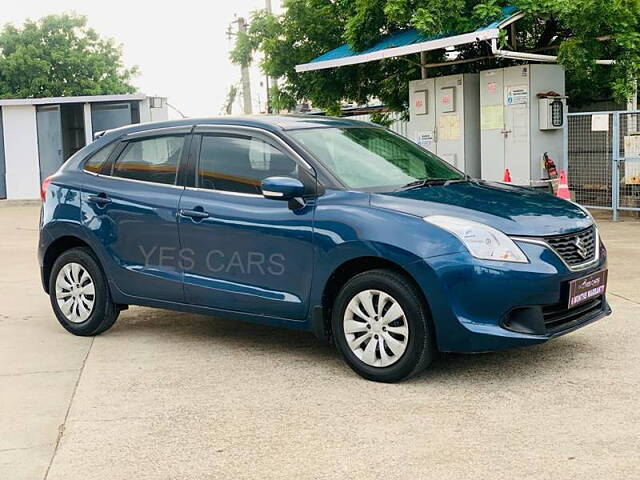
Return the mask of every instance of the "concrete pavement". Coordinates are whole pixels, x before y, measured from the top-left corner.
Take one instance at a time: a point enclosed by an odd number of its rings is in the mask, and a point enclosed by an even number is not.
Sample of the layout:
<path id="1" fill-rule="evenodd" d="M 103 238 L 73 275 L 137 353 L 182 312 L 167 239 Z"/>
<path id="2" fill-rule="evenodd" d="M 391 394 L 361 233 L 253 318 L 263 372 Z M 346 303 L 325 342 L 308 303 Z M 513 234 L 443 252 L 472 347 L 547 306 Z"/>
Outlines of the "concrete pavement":
<path id="1" fill-rule="evenodd" d="M 615 315 L 574 333 L 534 348 L 474 356 L 445 355 L 421 376 L 397 385 L 377 384 L 360 379 L 343 364 L 333 348 L 319 344 L 311 335 L 201 316 L 134 307 L 122 313 L 112 330 L 94 339 L 72 337 L 58 325 L 40 287 L 35 253 L 38 209 L 32 206 L 0 207 L 0 257 L 3 267 L 0 274 L 0 479 L 88 479 L 341 478 L 438 479 L 479 478 L 635 478 L 640 476 L 640 411 L 637 407 L 640 381 L 640 339 L 637 324 L 640 317 L 639 222 L 599 222 L 610 256 L 610 299 Z"/>

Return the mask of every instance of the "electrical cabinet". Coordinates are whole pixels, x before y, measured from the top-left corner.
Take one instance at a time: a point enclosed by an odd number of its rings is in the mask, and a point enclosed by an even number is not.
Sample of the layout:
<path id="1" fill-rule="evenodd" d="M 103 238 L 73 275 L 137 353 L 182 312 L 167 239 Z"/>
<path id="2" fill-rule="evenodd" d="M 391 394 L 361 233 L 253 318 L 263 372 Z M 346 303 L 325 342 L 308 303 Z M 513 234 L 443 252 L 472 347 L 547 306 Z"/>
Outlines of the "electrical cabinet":
<path id="1" fill-rule="evenodd" d="M 410 117 L 408 127 L 408 136 L 422 147 L 436 154 L 435 133 L 435 78 L 411 81 L 409 84 L 410 106 Z"/>
<path id="2" fill-rule="evenodd" d="M 478 93 L 479 87 L 479 74 L 460 74 L 412 81 L 409 85 L 410 99 L 410 119 L 408 127 L 409 138 L 471 176 L 480 177 L 480 141 L 478 125 L 480 117 Z"/>
<path id="3" fill-rule="evenodd" d="M 556 165 L 563 165 L 563 127 L 566 120 L 566 106 L 564 68 L 558 65 L 531 64 L 484 71 L 480 73 L 480 126 L 481 148 L 481 175 L 483 179 L 493 181 L 503 181 L 505 170 L 509 169 L 512 182 L 519 185 L 536 186 L 546 185 L 547 174 L 544 165 L 545 152 L 553 159 Z"/>

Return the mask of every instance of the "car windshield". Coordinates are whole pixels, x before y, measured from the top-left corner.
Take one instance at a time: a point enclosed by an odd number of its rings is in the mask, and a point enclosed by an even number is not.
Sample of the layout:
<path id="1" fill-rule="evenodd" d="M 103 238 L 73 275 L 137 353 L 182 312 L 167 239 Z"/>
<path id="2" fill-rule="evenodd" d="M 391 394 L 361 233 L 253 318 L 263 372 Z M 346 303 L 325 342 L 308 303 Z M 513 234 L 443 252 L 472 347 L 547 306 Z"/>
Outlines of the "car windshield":
<path id="1" fill-rule="evenodd" d="M 421 148 L 409 141 L 384 129 L 373 127 L 348 127 L 346 128 L 317 128 L 291 131 L 289 134 L 335 175 L 342 182 L 350 188 L 364 191 L 381 192 L 392 191 L 406 187 L 423 186 L 432 181 L 462 180 L 466 176 L 435 155 Z"/>

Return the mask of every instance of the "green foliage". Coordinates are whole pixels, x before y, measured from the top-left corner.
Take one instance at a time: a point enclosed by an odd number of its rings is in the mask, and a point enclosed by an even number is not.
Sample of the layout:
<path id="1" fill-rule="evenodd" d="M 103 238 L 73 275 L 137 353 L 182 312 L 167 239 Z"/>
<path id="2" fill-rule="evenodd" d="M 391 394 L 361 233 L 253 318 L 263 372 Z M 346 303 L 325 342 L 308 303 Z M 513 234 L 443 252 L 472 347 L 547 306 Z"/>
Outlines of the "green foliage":
<path id="1" fill-rule="evenodd" d="M 375 112 L 370 115 L 370 120 L 371 122 L 388 128 L 392 125 L 393 121 L 389 113 L 379 112 Z"/>
<path id="2" fill-rule="evenodd" d="M 0 32 L 0 98 L 18 98 L 132 93 L 137 89 L 129 82 L 137 73 L 137 67 L 128 69 L 123 66 L 121 47 L 110 39 L 103 39 L 92 29 L 87 27 L 86 17 L 69 14 L 47 16 L 37 21 L 28 20 L 21 28 L 8 24 Z"/>
<path id="3" fill-rule="evenodd" d="M 375 42 L 382 32 L 382 28 L 386 21 L 384 8 L 385 0 L 355 0 L 355 9 L 353 13 L 346 22 L 345 33 L 345 37 L 348 43 L 357 51 L 363 50 Z"/>
<path id="4" fill-rule="evenodd" d="M 291 0 L 284 0 L 284 14 L 275 17 L 263 11 L 253 13 L 247 39 L 239 39 L 231 57 L 238 65 L 248 61 L 256 50 L 262 52 L 261 68 L 270 76 L 281 78 L 280 88 L 273 96 L 275 104 L 282 108 L 289 108 L 306 99 L 316 106 L 337 114 L 341 100 L 362 103 L 377 97 L 393 111 L 404 111 L 407 106 L 407 81 L 420 77 L 419 55 L 300 74 L 295 72 L 295 65 L 304 63 L 346 42 L 355 51 L 361 51 L 369 47 L 385 34 L 408 28 L 415 28 L 425 36 L 470 31 L 500 17 L 502 7 L 514 4 L 527 15 L 518 22 L 518 50 L 557 55 L 567 70 L 567 85 L 571 103 L 575 105 L 613 95 L 622 102 L 633 92 L 633 81 L 640 72 L 640 0 Z M 490 59 L 466 64 L 430 69 L 430 76 L 475 71 L 513 64 L 506 60 Z M 460 47 L 460 58 L 482 57 L 491 54 L 487 43 Z M 428 62 L 438 62 L 446 59 L 444 51 L 428 52 Z M 503 31 L 500 40 L 501 48 L 507 48 L 513 40 Z M 595 65 L 595 59 L 615 59 L 615 66 Z"/>
<path id="5" fill-rule="evenodd" d="M 234 48 L 230 53 L 230 60 L 234 63 L 243 66 L 247 66 L 251 64 L 254 47 L 249 36 L 246 32 L 237 32 Z"/>
<path id="6" fill-rule="evenodd" d="M 497 0 L 488 0 L 485 2 L 479 3 L 472 8 L 472 16 L 476 23 L 481 24 L 487 24 L 493 21 L 501 16 L 501 6 Z"/>

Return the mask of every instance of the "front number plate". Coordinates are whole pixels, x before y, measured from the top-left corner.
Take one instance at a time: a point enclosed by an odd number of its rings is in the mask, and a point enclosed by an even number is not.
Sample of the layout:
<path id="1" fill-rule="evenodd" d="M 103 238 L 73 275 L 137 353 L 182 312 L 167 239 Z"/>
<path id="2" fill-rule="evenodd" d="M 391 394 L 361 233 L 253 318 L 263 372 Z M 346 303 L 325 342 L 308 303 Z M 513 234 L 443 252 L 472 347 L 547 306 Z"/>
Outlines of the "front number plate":
<path id="1" fill-rule="evenodd" d="M 607 280 L 607 270 L 603 270 L 570 282 L 569 297 L 569 302 L 568 307 L 571 308 L 593 299 L 605 293 Z"/>

